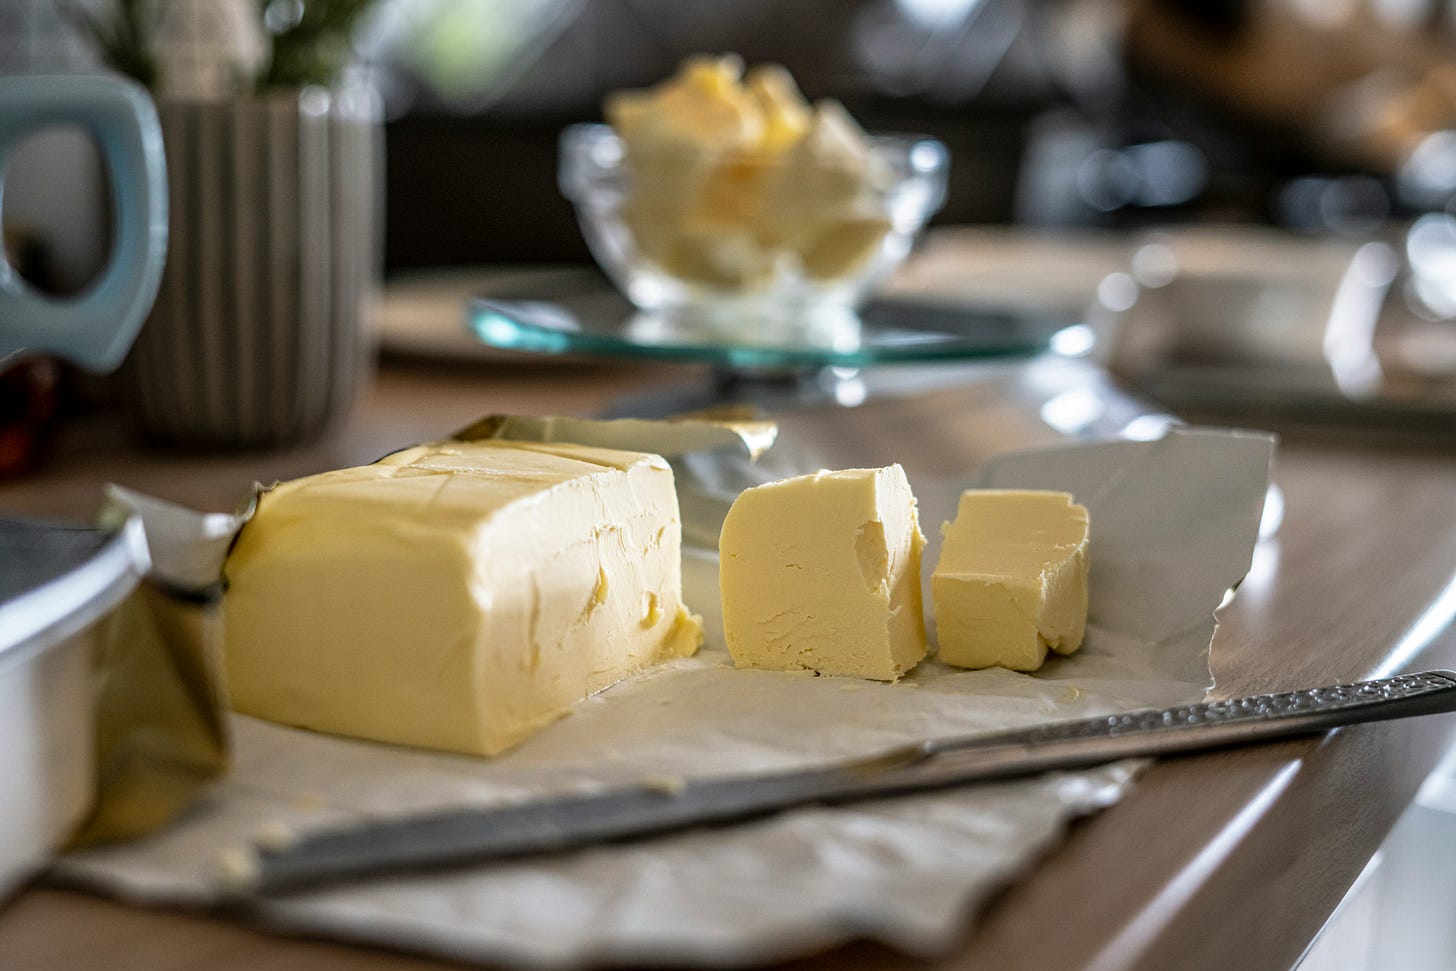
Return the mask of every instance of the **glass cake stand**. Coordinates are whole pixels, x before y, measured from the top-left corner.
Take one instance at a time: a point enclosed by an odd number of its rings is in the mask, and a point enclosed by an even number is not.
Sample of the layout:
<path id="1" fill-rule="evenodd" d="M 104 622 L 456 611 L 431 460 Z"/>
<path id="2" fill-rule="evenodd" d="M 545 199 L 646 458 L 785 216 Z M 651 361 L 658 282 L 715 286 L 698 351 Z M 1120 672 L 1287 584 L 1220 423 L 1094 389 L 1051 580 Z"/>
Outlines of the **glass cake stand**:
<path id="1" fill-rule="evenodd" d="M 747 327 L 734 332 L 721 323 L 637 312 L 627 299 L 593 270 L 562 270 L 521 282 L 519 290 L 497 289 L 468 301 L 468 326 L 478 340 L 489 347 L 540 354 L 619 357 L 709 364 L 733 374 L 807 373 L 826 368 L 865 368 L 883 364 L 944 363 L 1037 355 L 1049 347 L 1055 333 L 1080 322 L 1070 316 L 1018 308 L 986 307 L 901 296 L 874 298 L 856 314 L 843 310 L 844 318 L 819 327 L 814 337 L 775 338 L 753 335 Z"/>

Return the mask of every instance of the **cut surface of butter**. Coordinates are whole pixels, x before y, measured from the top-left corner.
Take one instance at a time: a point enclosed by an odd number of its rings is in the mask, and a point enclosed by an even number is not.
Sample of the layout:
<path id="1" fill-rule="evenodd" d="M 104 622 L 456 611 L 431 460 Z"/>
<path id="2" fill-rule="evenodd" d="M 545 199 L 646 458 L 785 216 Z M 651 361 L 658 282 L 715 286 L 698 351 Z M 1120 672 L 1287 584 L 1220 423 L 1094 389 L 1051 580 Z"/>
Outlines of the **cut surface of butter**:
<path id="1" fill-rule="evenodd" d="M 655 661 L 692 654 L 701 640 L 700 624 L 681 602 L 680 522 L 671 469 L 659 456 L 563 444 L 492 441 L 419 446 L 389 456 L 375 465 L 339 470 L 285 483 L 264 494 L 227 560 L 224 617 L 226 670 L 231 703 L 235 710 L 285 724 L 387 742 L 491 756 L 568 711 L 572 703 Z"/>
<path id="2" fill-rule="evenodd" d="M 954 521 L 943 526 L 944 545 L 931 582 L 940 660 L 966 668 L 1004 667 L 1025 672 L 1041 667 L 1049 649 L 1067 655 L 1080 648 L 1085 632 L 1088 597 L 1088 514 L 1065 492 L 1026 490 L 970 490 L 962 493 Z"/>
<path id="3" fill-rule="evenodd" d="M 724 522 L 720 540 L 720 581 L 726 643 L 737 667 L 787 671 L 800 670 L 889 681 L 902 677 L 927 654 L 920 586 L 920 559 L 925 539 L 919 529 L 916 502 L 900 465 L 883 468 L 818 472 L 751 488 L 738 495 Z"/>

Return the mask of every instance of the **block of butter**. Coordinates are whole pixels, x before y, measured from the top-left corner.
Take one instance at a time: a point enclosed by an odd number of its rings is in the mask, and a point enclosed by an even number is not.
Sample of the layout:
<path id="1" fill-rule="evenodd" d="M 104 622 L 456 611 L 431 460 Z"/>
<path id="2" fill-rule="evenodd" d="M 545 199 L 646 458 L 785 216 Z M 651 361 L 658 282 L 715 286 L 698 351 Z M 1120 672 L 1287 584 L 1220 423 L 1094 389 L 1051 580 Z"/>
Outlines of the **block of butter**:
<path id="1" fill-rule="evenodd" d="M 891 681 L 905 674 L 927 654 L 920 584 L 920 562 L 924 539 L 918 525 L 917 504 L 901 467 L 896 465 L 884 468 L 818 472 L 750 488 L 738 496 L 724 520 L 720 541 L 720 582 L 726 642 L 736 667 L 797 670 Z"/>
<path id="2" fill-rule="evenodd" d="M 484 755 L 499 753 L 567 711 L 572 703 L 655 661 L 694 653 L 701 639 L 700 624 L 681 602 L 680 518 L 670 467 L 657 455 L 563 444 L 487 441 L 430 444 L 398 452 L 371 466 L 334 471 L 282 484 L 263 495 L 225 564 L 225 659 L 231 704 L 238 711 L 281 723 L 380 741 Z"/>
<path id="3" fill-rule="evenodd" d="M 1088 598 L 1088 514 L 1065 492 L 1014 490 L 970 490 L 962 493 L 954 521 L 943 526 L 944 546 L 930 582 L 941 661 L 966 668 L 1004 667 L 1027 672 L 1041 666 L 1049 649 L 1068 655 L 1081 647 L 1085 629 Z"/>

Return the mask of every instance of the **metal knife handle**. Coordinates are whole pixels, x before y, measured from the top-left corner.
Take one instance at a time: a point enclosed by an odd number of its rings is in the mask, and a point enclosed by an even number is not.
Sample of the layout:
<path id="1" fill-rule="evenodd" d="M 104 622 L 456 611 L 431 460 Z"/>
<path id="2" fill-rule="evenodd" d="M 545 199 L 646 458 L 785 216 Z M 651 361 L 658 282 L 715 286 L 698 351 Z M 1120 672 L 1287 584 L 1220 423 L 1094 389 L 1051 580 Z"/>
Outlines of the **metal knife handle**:
<path id="1" fill-rule="evenodd" d="M 944 738 L 898 747 L 868 758 L 805 771 L 691 780 L 678 787 L 648 784 L 582 797 L 553 798 L 499 809 L 448 811 L 309 834 L 287 846 L 260 848 L 241 889 L 266 894 L 292 891 L 336 880 L 511 857 L 639 837 L 698 825 L 726 823 L 810 803 L 839 803 L 1102 764 L 1124 758 L 1176 754 L 1326 730 L 1338 726 L 1456 710 L 1456 672 L 1433 671 L 1378 680 L 1115 715 L 989 735 Z"/>

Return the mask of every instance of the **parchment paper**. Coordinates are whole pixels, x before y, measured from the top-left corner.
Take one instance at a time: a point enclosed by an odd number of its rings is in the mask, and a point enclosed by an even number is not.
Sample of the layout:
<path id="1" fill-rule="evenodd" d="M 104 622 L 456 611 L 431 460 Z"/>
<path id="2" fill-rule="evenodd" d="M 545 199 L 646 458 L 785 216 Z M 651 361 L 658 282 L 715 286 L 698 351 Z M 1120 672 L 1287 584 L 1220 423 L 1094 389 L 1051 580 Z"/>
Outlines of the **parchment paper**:
<path id="1" fill-rule="evenodd" d="M 976 732 L 1200 700 L 1209 686 L 1207 659 L 1216 608 L 1248 569 L 1267 486 L 1273 439 L 1260 434 L 1175 430 L 1159 441 L 1073 445 L 1002 457 L 975 478 L 911 482 L 938 509 L 969 485 L 1066 488 L 1090 509 L 1092 570 L 1088 636 L 1082 651 L 1027 676 L 1000 669 L 966 673 L 929 660 L 898 684 L 733 669 L 722 644 L 713 558 L 689 553 L 685 569 L 689 604 L 704 613 L 710 639 L 699 656 L 671 663 L 604 691 L 511 753 L 487 762 L 306 733 L 235 715 L 235 770 L 183 822 L 147 840 L 68 856 L 58 865 L 61 876 L 137 902 L 206 904 L 220 899 L 223 855 L 257 837 L 273 838 L 349 819 L 499 802 L 620 783 L 816 764 L 927 736 Z M 452 957 L 551 968 L 622 962 L 723 965 L 782 958 L 857 938 L 874 938 L 914 954 L 935 955 L 962 937 L 983 900 L 1051 847 L 1070 819 L 1116 802 L 1140 766 L 1126 762 L 1091 771 L 830 809 L 803 809 L 751 824 L 539 859 L 383 879 L 254 904 L 257 917 L 273 926 Z"/>

